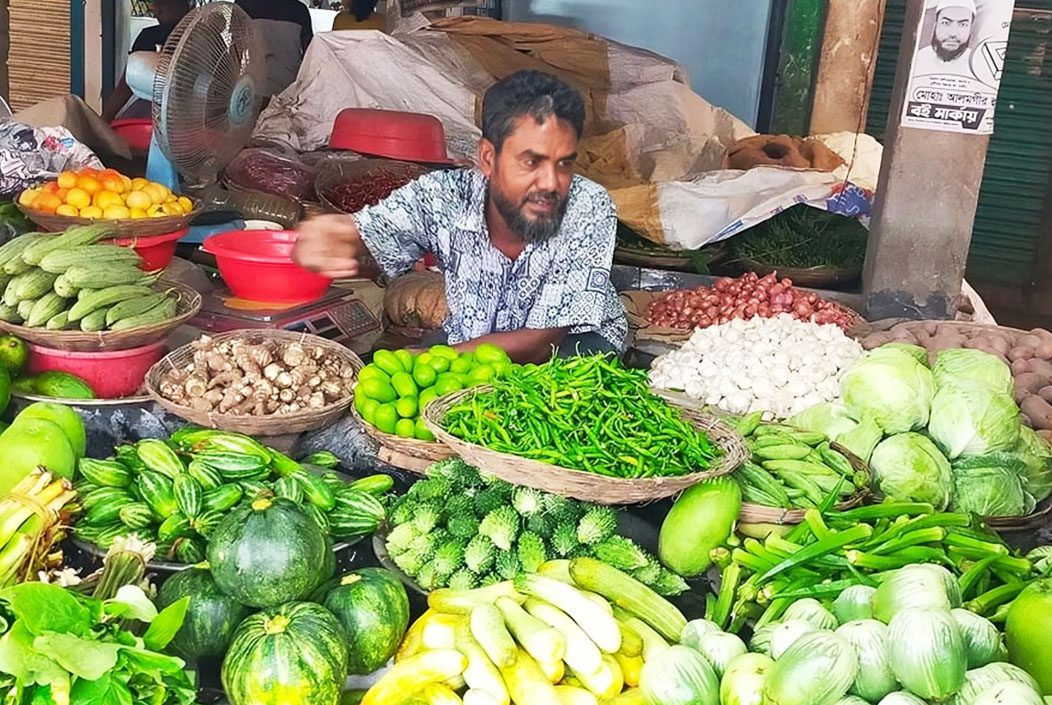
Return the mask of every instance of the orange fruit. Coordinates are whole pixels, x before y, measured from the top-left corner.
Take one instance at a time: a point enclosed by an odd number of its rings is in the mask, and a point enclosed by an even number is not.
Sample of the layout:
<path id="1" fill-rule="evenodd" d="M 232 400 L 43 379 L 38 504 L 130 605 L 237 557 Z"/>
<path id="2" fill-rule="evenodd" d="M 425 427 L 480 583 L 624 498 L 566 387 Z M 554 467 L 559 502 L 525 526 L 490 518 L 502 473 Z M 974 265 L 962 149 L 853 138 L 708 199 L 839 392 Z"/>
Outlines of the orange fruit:
<path id="1" fill-rule="evenodd" d="M 141 190 L 150 183 L 148 180 L 142 177 L 137 177 L 130 180 L 130 190 L 135 191 Z"/>
<path id="2" fill-rule="evenodd" d="M 126 195 L 125 202 L 130 209 L 141 209 L 145 211 L 153 204 L 153 200 L 149 194 L 141 190 L 133 190 Z"/>
<path id="3" fill-rule="evenodd" d="M 72 217 L 78 217 L 80 214 L 79 209 L 74 206 L 67 204 L 62 204 L 57 207 L 55 211 L 56 215 Z"/>
<path id="4" fill-rule="evenodd" d="M 62 202 L 58 197 L 51 193 L 42 193 L 34 202 L 34 209 L 47 213 L 55 213 L 58 207 L 64 204 Z"/>
<path id="5" fill-rule="evenodd" d="M 65 203 L 68 192 L 69 189 L 65 188 L 60 188 L 54 193 L 58 198 Z"/>
<path id="6" fill-rule="evenodd" d="M 176 203 L 162 203 L 161 208 L 163 213 L 168 216 L 179 216 L 183 215 L 182 208 Z"/>
<path id="7" fill-rule="evenodd" d="M 122 174 L 121 173 L 120 177 L 124 186 L 125 191 L 131 190 L 132 186 L 132 179 Z"/>
<path id="8" fill-rule="evenodd" d="M 167 215 L 163 208 L 162 204 L 153 204 L 147 209 L 147 213 L 149 217 L 166 217 Z"/>
<path id="9" fill-rule="evenodd" d="M 69 189 L 76 186 L 78 176 L 72 172 L 67 171 L 60 174 L 57 179 L 57 183 L 60 188 Z"/>
<path id="10" fill-rule="evenodd" d="M 49 194 L 55 194 L 59 189 L 57 182 L 53 181 L 49 182 L 42 187 L 42 191 Z"/>
<path id="11" fill-rule="evenodd" d="M 126 186 L 123 180 L 119 174 L 100 174 L 99 178 L 99 182 L 102 188 L 105 190 L 120 194 L 126 192 Z"/>
<path id="12" fill-rule="evenodd" d="M 103 210 L 97 206 L 93 205 L 80 209 L 80 217 L 94 219 L 98 219 L 103 217 Z"/>
<path id="13" fill-rule="evenodd" d="M 150 183 L 142 190 L 149 194 L 154 204 L 160 204 L 165 203 L 170 194 L 169 190 L 163 185 L 155 183 Z"/>
<path id="14" fill-rule="evenodd" d="M 73 187 L 67 193 L 65 199 L 66 203 L 79 209 L 83 209 L 91 205 L 92 197 L 84 190 L 78 187 Z"/>
<path id="15" fill-rule="evenodd" d="M 93 195 L 97 193 L 102 189 L 98 179 L 91 175 L 86 174 L 79 177 L 77 181 L 77 187 L 85 191 L 90 195 Z"/>
<path id="16" fill-rule="evenodd" d="M 193 203 L 188 197 L 182 196 L 178 198 L 178 202 L 184 214 L 190 214 L 193 210 Z"/>
<path id="17" fill-rule="evenodd" d="M 41 193 L 40 189 L 34 189 L 27 189 L 21 193 L 18 199 L 19 204 L 29 208 L 32 208 L 34 202 Z"/>
<path id="18" fill-rule="evenodd" d="M 148 217 L 146 210 L 139 208 L 130 208 L 130 217 L 133 219 L 140 219 Z"/>
<path id="19" fill-rule="evenodd" d="M 112 220 L 126 219 L 130 217 L 130 212 L 128 208 L 122 205 L 112 205 L 103 209 L 103 219 Z"/>
<path id="20" fill-rule="evenodd" d="M 85 167 L 76 172 L 78 176 L 85 176 L 83 175 L 92 176 L 96 176 L 99 174 L 99 170 L 91 167 Z"/>
<path id="21" fill-rule="evenodd" d="M 124 202 L 121 195 L 107 190 L 96 193 L 92 200 L 92 204 L 104 210 L 109 207 L 114 206 L 123 206 Z"/>

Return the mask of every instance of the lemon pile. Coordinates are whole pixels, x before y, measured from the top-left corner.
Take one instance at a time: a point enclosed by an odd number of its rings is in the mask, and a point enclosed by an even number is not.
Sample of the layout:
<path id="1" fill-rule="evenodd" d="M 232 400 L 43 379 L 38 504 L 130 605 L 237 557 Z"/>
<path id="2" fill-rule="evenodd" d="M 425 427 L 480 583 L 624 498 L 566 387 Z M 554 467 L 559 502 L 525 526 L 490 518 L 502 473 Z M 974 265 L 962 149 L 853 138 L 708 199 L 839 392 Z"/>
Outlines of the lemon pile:
<path id="1" fill-rule="evenodd" d="M 188 197 L 176 195 L 163 185 L 143 178 L 130 178 L 112 169 L 99 170 L 84 169 L 60 173 L 58 178 L 39 187 L 26 190 L 19 196 L 19 203 L 26 208 L 45 213 L 63 216 L 110 220 L 136 219 L 188 215 L 193 209 L 193 203 Z"/>

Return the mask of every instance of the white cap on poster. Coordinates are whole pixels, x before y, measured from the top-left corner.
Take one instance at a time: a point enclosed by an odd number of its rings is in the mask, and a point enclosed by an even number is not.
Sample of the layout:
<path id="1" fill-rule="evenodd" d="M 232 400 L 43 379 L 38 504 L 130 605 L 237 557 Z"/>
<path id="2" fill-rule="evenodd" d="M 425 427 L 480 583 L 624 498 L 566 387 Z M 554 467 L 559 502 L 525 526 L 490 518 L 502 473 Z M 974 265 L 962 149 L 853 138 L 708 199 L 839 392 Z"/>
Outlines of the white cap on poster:
<path id="1" fill-rule="evenodd" d="M 970 10 L 973 15 L 977 14 L 977 8 L 975 0 L 939 0 L 936 6 L 936 14 L 940 13 L 944 10 L 950 8 L 962 8 Z"/>

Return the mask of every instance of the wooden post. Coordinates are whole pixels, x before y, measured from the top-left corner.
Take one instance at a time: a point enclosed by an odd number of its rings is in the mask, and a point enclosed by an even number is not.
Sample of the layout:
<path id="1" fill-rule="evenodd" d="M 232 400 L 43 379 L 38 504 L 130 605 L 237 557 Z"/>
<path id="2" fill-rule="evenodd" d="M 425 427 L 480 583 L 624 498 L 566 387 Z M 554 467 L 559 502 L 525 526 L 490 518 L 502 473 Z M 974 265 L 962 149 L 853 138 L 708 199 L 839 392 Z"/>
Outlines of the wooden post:
<path id="1" fill-rule="evenodd" d="M 909 0 L 887 133 L 884 154 L 863 277 L 863 298 L 866 317 L 871 320 L 900 317 L 919 319 L 952 319 L 955 315 L 968 252 L 989 139 L 980 129 L 963 130 L 946 122 L 946 129 L 924 129 L 902 125 L 905 105 L 909 99 L 914 123 L 924 112 L 923 95 L 907 97 L 912 67 L 926 12 L 926 0 Z M 940 115 L 939 99 L 926 106 L 930 115 Z M 923 45 L 932 41 L 929 21 Z M 1010 21 L 1000 25 L 1006 40 Z M 1007 3 L 1007 15 L 1010 19 L 1012 0 L 998 0 Z M 950 91 L 941 91 L 943 103 Z"/>
<path id="2" fill-rule="evenodd" d="M 874 75 L 886 0 L 829 0 L 815 88 L 810 126 L 810 134 L 828 134 L 840 132 L 864 132 L 869 97 Z"/>

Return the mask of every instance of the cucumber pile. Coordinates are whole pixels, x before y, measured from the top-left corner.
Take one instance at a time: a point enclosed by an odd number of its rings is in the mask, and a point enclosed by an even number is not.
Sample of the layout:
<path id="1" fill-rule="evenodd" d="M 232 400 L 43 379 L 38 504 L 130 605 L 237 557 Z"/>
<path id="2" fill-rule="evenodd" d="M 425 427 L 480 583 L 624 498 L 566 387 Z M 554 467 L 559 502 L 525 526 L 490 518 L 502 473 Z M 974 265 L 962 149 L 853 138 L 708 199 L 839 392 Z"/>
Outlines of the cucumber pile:
<path id="1" fill-rule="evenodd" d="M 193 564 L 205 559 L 209 536 L 229 510 L 263 497 L 286 498 L 302 508 L 332 540 L 344 540 L 373 533 L 385 519 L 386 512 L 380 499 L 394 486 L 388 475 L 374 475 L 347 484 L 336 473 L 316 474 L 308 468 L 334 467 L 337 459 L 329 453 L 318 453 L 300 463 L 241 434 L 187 427 L 175 432 L 170 440 L 148 439 L 115 448 L 115 456 L 106 460 L 82 459 L 78 466 L 80 480 L 75 484 L 85 513 L 75 530 L 78 537 L 107 549 L 118 536 L 134 535 L 157 544 L 157 555 L 173 562 Z"/>
<path id="2" fill-rule="evenodd" d="M 114 233 L 105 223 L 72 228 L 60 235 L 35 233 L 17 237 L 0 247 L 0 283 L 3 293 L 0 309 L 0 320 L 33 328 L 95 332 L 106 330 L 117 331 L 130 330 L 163 322 L 175 317 L 178 307 L 178 297 L 174 290 L 157 291 L 152 286 L 156 278 L 141 271 L 141 259 L 133 249 L 99 242 Z"/>

